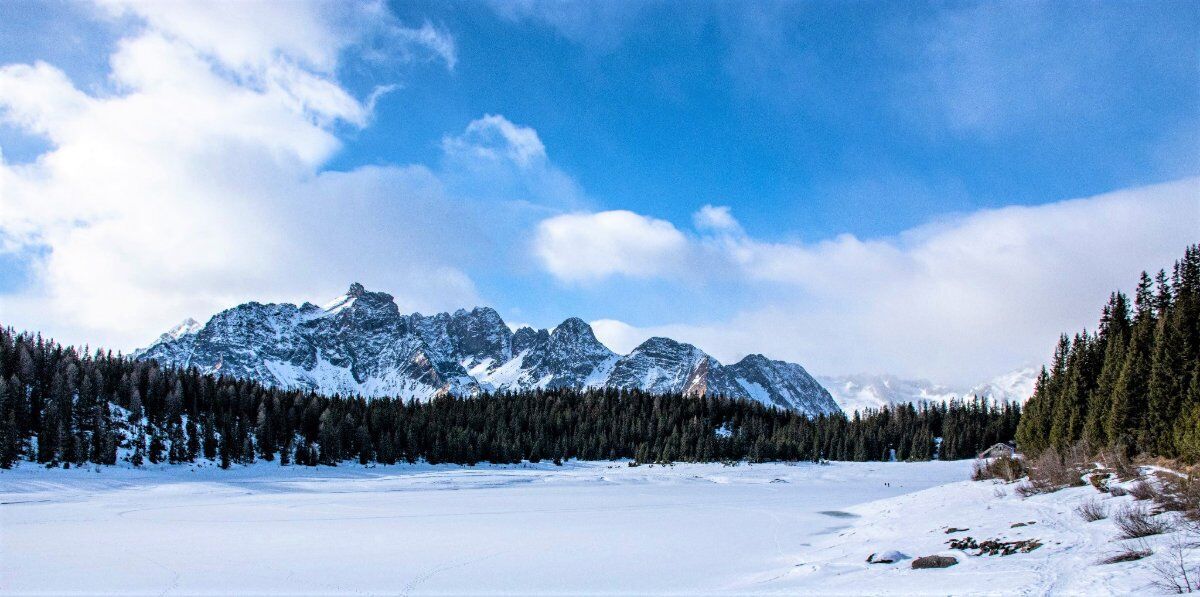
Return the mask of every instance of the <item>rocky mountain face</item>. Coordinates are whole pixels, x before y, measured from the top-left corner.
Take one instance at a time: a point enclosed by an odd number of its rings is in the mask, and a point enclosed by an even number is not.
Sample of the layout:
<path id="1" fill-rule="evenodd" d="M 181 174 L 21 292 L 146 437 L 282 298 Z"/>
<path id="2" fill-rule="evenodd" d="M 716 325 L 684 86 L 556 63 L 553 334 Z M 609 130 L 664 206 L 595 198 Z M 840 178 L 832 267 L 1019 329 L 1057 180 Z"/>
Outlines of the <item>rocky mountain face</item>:
<path id="1" fill-rule="evenodd" d="M 206 371 L 255 379 L 274 386 L 315 390 L 330 393 L 426 399 L 445 393 L 459 395 L 544 388 L 611 387 L 741 398 L 815 415 L 840 411 L 829 392 L 799 365 L 752 355 L 728 367 L 696 347 L 666 338 L 651 338 L 626 355 L 617 355 L 597 340 L 590 326 L 579 318 L 569 318 L 550 331 L 523 327 L 513 333 L 495 310 L 485 307 L 433 315 L 401 314 L 391 295 L 352 284 L 346 294 L 323 306 L 248 303 L 220 312 L 203 325 L 188 319 L 135 356 L 177 366 L 194 366 Z"/>

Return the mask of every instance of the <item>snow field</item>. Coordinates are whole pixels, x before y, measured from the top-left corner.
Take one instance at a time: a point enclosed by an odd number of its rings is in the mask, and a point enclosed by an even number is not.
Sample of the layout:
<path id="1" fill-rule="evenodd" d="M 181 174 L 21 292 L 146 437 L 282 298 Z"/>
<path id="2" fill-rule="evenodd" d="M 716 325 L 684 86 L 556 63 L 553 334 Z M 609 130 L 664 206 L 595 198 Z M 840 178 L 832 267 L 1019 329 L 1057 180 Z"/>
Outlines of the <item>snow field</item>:
<path id="1" fill-rule="evenodd" d="M 1133 498 L 1104 495 L 1089 486 L 1021 499 L 1010 484 L 967 481 L 972 463 L 962 462 L 720 465 L 629 466 L 624 462 L 577 462 L 515 466 L 402 465 L 383 467 L 284 467 L 267 462 L 223 471 L 210 466 L 52 470 L 28 466 L 0 473 L 0 593 L 239 594 L 631 594 L 1152 594 L 1153 558 L 1118 564 L 1098 564 L 1122 545 L 1111 515 Z M 948 539 L 968 536 L 980 541 L 1038 539 L 1042 548 L 1008 556 L 977 556 L 947 547 Z M 955 556 L 960 563 L 947 569 L 912 570 L 910 560 L 885 565 L 865 563 L 868 555 L 893 550 L 915 557 L 935 554 Z M 1086 500 L 1100 500 L 1111 514 L 1107 520 L 1084 522 L 1074 510 Z M 1169 537 L 1148 538 L 1145 544 L 1159 552 Z M 946 534 L 948 526 L 969 530 Z"/>
<path id="2" fill-rule="evenodd" d="M 1115 497 L 1087 485 L 1021 499 L 1015 492 L 1016 483 L 960 481 L 848 509 L 859 516 L 851 527 L 832 536 L 823 537 L 793 554 L 795 565 L 780 576 L 768 572 L 744 585 L 745 591 L 791 593 L 815 590 L 822 593 L 869 595 L 897 594 L 1012 595 L 1101 595 L 1164 594 L 1155 584 L 1154 562 L 1166 556 L 1171 534 L 1121 541 L 1114 520 L 1118 510 L 1135 502 L 1131 496 Z M 990 538 L 1008 541 L 1035 539 L 1044 544 L 1032 552 L 1001 556 L 975 556 L 976 550 L 951 550 L 946 541 L 969 536 L 980 542 Z M 867 555 L 895 549 L 913 558 L 933 554 L 957 557 L 959 563 L 947 569 L 912 570 L 910 559 L 890 565 L 866 564 Z M 1109 564 L 1099 562 L 1127 547 L 1152 549 L 1156 555 L 1138 561 Z M 1109 515 L 1107 519 L 1086 523 L 1075 510 L 1087 501 L 1097 502 Z M 1200 549 L 1193 552 L 1194 565 L 1200 568 Z M 1159 515 L 1169 520 L 1179 515 L 1167 513 Z M 947 534 L 948 527 L 967 530 Z M 1149 508 L 1149 502 L 1136 502 Z"/>
<path id="3" fill-rule="evenodd" d="M 969 475 L 969 463 L 769 464 L 728 467 L 718 464 L 628 467 L 625 462 L 574 462 L 563 465 L 494 466 L 286 467 L 265 463 L 223 471 L 210 467 L 174 466 L 151 471 L 117 468 L 60 470 L 26 466 L 0 473 L 0 591 L 7 593 L 98 593 L 177 594 L 212 593 L 378 593 L 397 594 L 464 593 L 735 593 L 772 589 L 747 585 L 766 571 L 788 570 L 805 544 L 848 525 L 847 519 L 824 513 L 951 482 Z"/>

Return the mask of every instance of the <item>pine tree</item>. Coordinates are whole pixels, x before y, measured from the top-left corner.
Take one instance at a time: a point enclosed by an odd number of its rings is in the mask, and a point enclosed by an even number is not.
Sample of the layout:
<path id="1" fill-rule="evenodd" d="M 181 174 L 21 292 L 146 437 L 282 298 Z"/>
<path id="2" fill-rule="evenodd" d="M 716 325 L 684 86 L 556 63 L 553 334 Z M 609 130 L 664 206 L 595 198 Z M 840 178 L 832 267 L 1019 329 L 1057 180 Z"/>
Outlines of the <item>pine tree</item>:
<path id="1" fill-rule="evenodd" d="M 194 462 L 199 455 L 201 447 L 199 433 L 194 417 L 189 416 L 187 420 L 185 429 L 186 437 L 185 460 L 189 462 Z"/>
<path id="2" fill-rule="evenodd" d="M 2 377 L 0 377 L 0 468 L 9 469 L 19 459 L 20 447 L 19 434 L 16 421 L 14 404 L 15 400 L 11 398 L 8 389 L 8 385 Z"/>
<path id="3" fill-rule="evenodd" d="M 162 463 L 165 459 L 166 446 L 160 429 L 156 426 L 151 426 L 147 425 L 149 433 L 149 446 L 147 452 L 147 457 L 150 463 L 155 464 Z"/>
<path id="4" fill-rule="evenodd" d="M 1052 424 L 1050 395 L 1052 391 L 1049 371 L 1043 367 L 1035 383 L 1034 393 L 1026 403 L 1025 410 L 1016 431 L 1016 441 L 1021 450 L 1032 455 L 1036 455 L 1050 446 L 1050 429 Z M 955 458 L 953 435 L 945 434 L 942 448 L 951 459 Z"/>
<path id="5" fill-rule="evenodd" d="M 1174 433 L 1174 450 L 1186 463 L 1193 464 L 1200 462 L 1200 374 L 1193 377 L 1192 385 L 1189 391 L 1189 400 L 1190 404 L 1177 421 Z"/>
<path id="6" fill-rule="evenodd" d="M 1089 399 L 1084 435 L 1088 445 L 1098 448 L 1107 446 L 1116 439 L 1109 435 L 1109 414 L 1112 410 L 1113 399 L 1124 362 L 1131 326 L 1129 315 L 1127 298 L 1121 293 L 1113 293 L 1102 319 L 1100 335 L 1103 343 L 1103 352 L 1097 381 Z"/>
<path id="7" fill-rule="evenodd" d="M 1148 402 L 1146 424 L 1146 449 L 1150 452 L 1169 457 L 1175 456 L 1173 429 L 1178 418 L 1186 390 L 1182 339 L 1170 321 L 1164 318 L 1159 320 L 1155 337 L 1147 390 Z"/>
<path id="8" fill-rule="evenodd" d="M 1130 340 L 1112 398 L 1105 432 L 1111 443 L 1123 448 L 1129 453 L 1148 447 L 1148 437 L 1144 426 L 1148 404 L 1148 389 L 1154 337 L 1153 302 L 1150 290 L 1151 282 L 1148 275 L 1143 271 L 1135 299 L 1135 313 Z"/>

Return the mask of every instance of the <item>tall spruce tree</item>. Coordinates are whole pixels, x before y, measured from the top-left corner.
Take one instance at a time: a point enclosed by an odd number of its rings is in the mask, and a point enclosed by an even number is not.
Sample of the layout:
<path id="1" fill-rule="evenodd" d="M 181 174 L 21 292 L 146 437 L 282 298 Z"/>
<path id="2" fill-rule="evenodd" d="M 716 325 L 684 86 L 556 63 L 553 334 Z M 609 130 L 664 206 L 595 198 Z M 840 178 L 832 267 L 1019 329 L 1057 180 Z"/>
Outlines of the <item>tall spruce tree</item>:
<path id="1" fill-rule="evenodd" d="M 1103 310 L 1099 331 L 1095 337 L 1083 336 L 1084 351 L 1078 336 L 1065 353 L 1060 340 L 1051 369 L 1039 379 L 1034 396 L 1030 398 L 1018 429 L 1018 439 L 1027 452 L 1035 454 L 1051 446 L 1059 450 L 1080 436 L 1093 449 L 1117 447 L 1131 454 L 1136 453 L 1195 459 L 1195 409 L 1200 400 L 1200 389 L 1196 389 L 1200 368 L 1200 244 L 1187 247 L 1183 258 L 1175 263 L 1170 278 L 1163 269 L 1153 279 L 1143 272 L 1134 295 L 1132 319 L 1128 314 L 1128 302 L 1121 293 L 1114 293 Z M 1042 432 L 1049 432 L 1050 441 L 1042 440 Z M 1079 401 L 1084 392 L 1088 399 Z"/>

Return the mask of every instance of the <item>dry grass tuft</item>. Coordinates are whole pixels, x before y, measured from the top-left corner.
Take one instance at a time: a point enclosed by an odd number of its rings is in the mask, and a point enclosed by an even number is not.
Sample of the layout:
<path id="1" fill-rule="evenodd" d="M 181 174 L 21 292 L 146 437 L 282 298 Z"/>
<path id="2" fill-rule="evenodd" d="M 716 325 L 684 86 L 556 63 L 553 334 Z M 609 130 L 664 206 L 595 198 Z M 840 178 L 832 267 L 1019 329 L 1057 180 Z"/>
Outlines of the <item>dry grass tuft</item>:
<path id="1" fill-rule="evenodd" d="M 1108 518 L 1108 510 L 1105 505 L 1095 500 L 1088 500 L 1079 505 L 1075 511 L 1081 518 L 1087 522 L 1092 522 Z"/>
<path id="2" fill-rule="evenodd" d="M 1148 500 L 1154 498 L 1157 493 L 1155 488 L 1149 481 L 1142 479 L 1133 484 L 1129 489 L 1129 493 L 1135 500 Z"/>
<path id="3" fill-rule="evenodd" d="M 1166 521 L 1155 517 L 1143 506 L 1135 504 L 1129 504 L 1118 511 L 1114 519 L 1117 527 L 1121 532 L 1120 539 L 1136 539 L 1161 534 L 1169 530 L 1169 526 Z"/>
<path id="4" fill-rule="evenodd" d="M 1134 561 L 1142 559 L 1150 556 L 1154 553 L 1143 544 L 1133 547 L 1123 547 L 1117 552 L 1098 561 L 1098 563 L 1104 565 Z"/>

